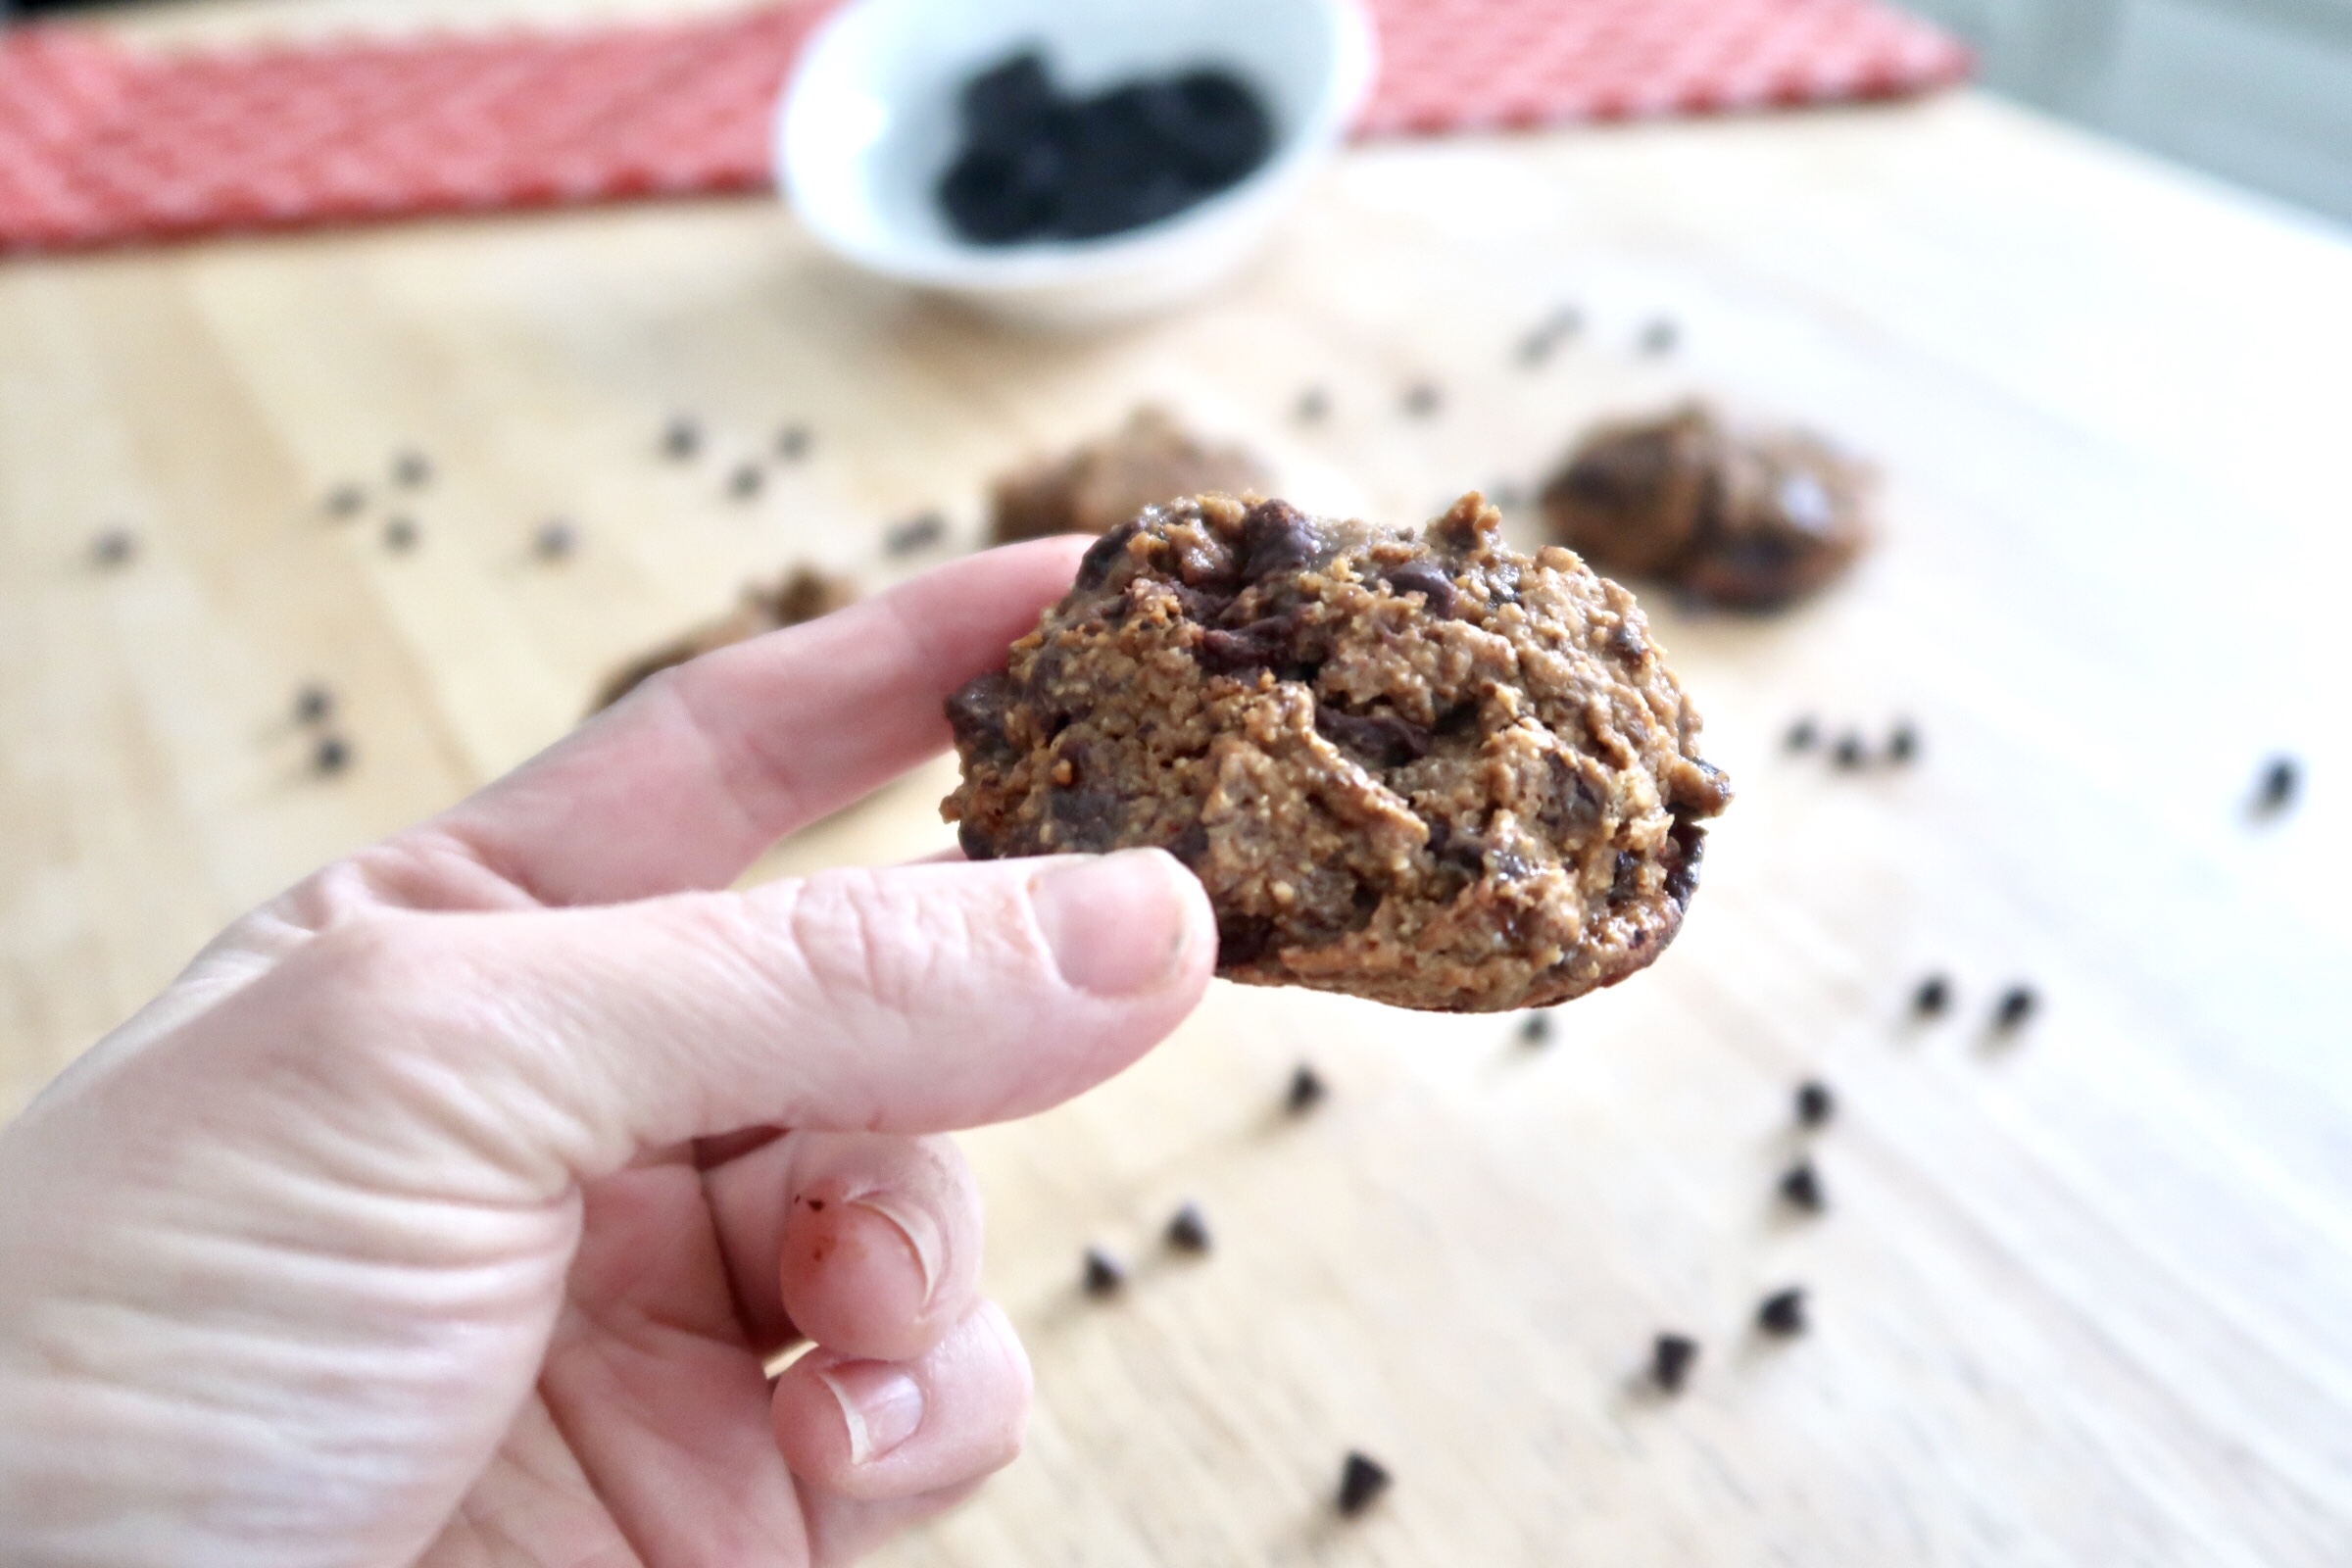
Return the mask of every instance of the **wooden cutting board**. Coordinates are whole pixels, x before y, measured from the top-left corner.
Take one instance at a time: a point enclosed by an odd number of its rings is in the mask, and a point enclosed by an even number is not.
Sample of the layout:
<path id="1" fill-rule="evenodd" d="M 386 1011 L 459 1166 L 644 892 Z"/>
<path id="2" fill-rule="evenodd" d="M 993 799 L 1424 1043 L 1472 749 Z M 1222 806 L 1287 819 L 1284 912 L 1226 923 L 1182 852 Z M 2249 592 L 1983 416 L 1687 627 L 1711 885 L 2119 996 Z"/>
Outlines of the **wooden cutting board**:
<path id="1" fill-rule="evenodd" d="M 1846 586 L 1780 618 L 1718 617 L 1644 599 L 1739 788 L 1686 933 L 1655 971 L 1566 1009 L 1540 1049 L 1509 1018 L 1435 1019 L 1299 993 L 1220 989 L 1173 1042 L 1121 1080 L 1052 1115 L 969 1138 L 993 1208 L 991 1282 L 1028 1337 L 1041 1386 L 1029 1454 L 971 1505 L 885 1555 L 890 1564 L 2312 1564 L 2352 1559 L 2352 1042 L 2345 1015 L 2352 635 L 2343 610 L 2352 244 L 1970 95 L 1913 108 L 1356 150 L 1321 184 L 1268 260 L 1216 301 L 1167 320 L 1082 341 L 1011 337 L 844 273 L 761 202 L 658 208 L 0 266 L 0 1103 L 9 1107 L 155 989 L 223 920 L 331 856 L 435 808 L 561 735 L 615 662 L 725 604 L 743 579 L 808 557 L 878 585 L 976 544 L 986 478 L 1156 398 L 1269 454 L 1298 502 L 1418 520 L 1466 486 L 1528 488 L 1589 418 L 1698 392 L 1817 424 L 1883 466 L 1886 537 Z M 939 765 L 780 847 L 761 874 L 912 856 L 946 845 Z M 1830 1199 L 1818 1219 L 1776 1207 L 1795 1083 L 1821 1074 L 1842 1109 L 1810 1144 Z M 1914 766 L 1843 773 L 1780 742 L 1797 716 L 1877 739 L 1906 716 L 1926 742 Z M 287 709 L 306 678 L 341 694 L 355 765 L 314 778 Z M 1705 1342 L 1690 1392 L 1662 1400 L 1638 1377 L 1652 1334 L 1670 1327 Z M 1388 1463 L 1397 1485 L 1364 1519 L 1338 1521 L 1329 1498 L 1350 1446 Z M 725 477 L 797 421 L 813 445 L 746 503 Z M 1749 1330 L 1761 1294 L 1802 1283 L 1814 1330 L 1783 1345 Z M 2246 808 L 2273 753 L 2304 760 L 2302 803 L 2270 820 Z M 887 559 L 884 526 L 936 506 L 953 529 L 929 556 Z M 1123 1299 L 1084 1299 L 1076 1260 L 1094 1243 L 1133 1262 Z M 1157 1229 L 1189 1198 L 1216 1232 L 1209 1257 L 1170 1255 Z M 1568 304 L 1585 325 L 1540 368 L 1514 358 L 1525 331 Z M 1312 1117 L 1281 1115 L 1282 1085 L 1308 1058 L 1334 1089 Z M 2023 981 L 2043 1007 L 2014 1039 L 1986 1029 L 1995 995 Z M 1921 1025 L 1907 998 L 1931 970 L 1953 977 L 1955 1012 Z M 532 558 L 531 531 L 560 514 L 584 542 L 562 565 Z M 118 520 L 141 541 L 127 568 L 93 568 L 90 538 Z M 395 497 L 386 465 L 410 446 L 432 460 L 431 484 Z M 674 414 L 710 437 L 692 465 L 657 456 Z M 331 522 L 318 499 L 343 481 L 368 487 L 364 517 Z M 379 543 L 396 509 L 420 531 L 406 556 Z M 1331 400 L 1321 423 L 1292 413 L 1310 385 Z"/>

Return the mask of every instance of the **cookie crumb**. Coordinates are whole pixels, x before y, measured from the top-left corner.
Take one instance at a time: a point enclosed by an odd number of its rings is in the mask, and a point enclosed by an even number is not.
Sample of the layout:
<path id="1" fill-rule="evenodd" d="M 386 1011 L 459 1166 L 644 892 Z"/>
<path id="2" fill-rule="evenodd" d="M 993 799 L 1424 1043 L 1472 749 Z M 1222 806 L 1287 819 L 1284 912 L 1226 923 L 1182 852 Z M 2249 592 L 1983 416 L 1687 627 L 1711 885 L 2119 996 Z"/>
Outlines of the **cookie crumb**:
<path id="1" fill-rule="evenodd" d="M 1802 1127 L 1815 1128 L 1825 1125 L 1835 1116 L 1836 1099 L 1830 1087 L 1819 1079 L 1802 1082 L 1795 1093 L 1794 1103 L 1796 1120 Z"/>
<path id="2" fill-rule="evenodd" d="M 1117 1293 L 1126 1283 L 1126 1271 L 1107 1251 L 1099 1247 L 1090 1247 L 1084 1254 L 1082 1287 L 1088 1296 L 1103 1298 Z"/>
<path id="3" fill-rule="evenodd" d="M 394 553 L 405 553 L 411 550 L 419 542 L 419 531 L 415 521 L 406 515 L 398 515 L 387 520 L 382 533 L 382 542 L 385 548 Z"/>
<path id="4" fill-rule="evenodd" d="M 1362 1513 L 1390 1488 L 1393 1478 L 1386 1468 L 1360 1451 L 1351 1450 L 1346 1455 L 1337 1500 L 1338 1511 L 1345 1517 L 1353 1517 Z"/>
<path id="5" fill-rule="evenodd" d="M 901 556 L 914 553 L 937 543 L 947 532 L 947 518 L 936 510 L 920 513 L 890 527 L 884 537 L 885 553 L 892 556 Z"/>
<path id="6" fill-rule="evenodd" d="M 2024 1026 L 2038 1008 L 2039 1004 L 2037 994 L 2028 985 L 2018 984 L 2005 991 L 1996 1005 L 1993 1021 L 1994 1030 L 2003 1033 L 2013 1033 Z"/>
<path id="7" fill-rule="evenodd" d="M 2296 759 L 2280 755 L 2268 762 L 2261 777 L 2256 799 L 2256 811 L 2261 814 L 2276 814 L 2293 804 L 2300 791 L 2301 770 Z"/>
<path id="8" fill-rule="evenodd" d="M 94 563 L 102 567 L 119 567 L 129 564 L 138 553 L 139 543 L 137 536 L 127 528 L 119 526 L 104 530 L 95 537 L 90 548 L 90 555 Z"/>
<path id="9" fill-rule="evenodd" d="M 1650 1360 L 1649 1375 L 1658 1388 L 1669 1394 L 1679 1394 L 1684 1389 L 1690 1371 L 1700 1352 L 1700 1346 L 1694 1339 L 1678 1333 L 1662 1332 L 1655 1337 Z"/>
<path id="10" fill-rule="evenodd" d="M 1326 1098 L 1328 1090 L 1324 1081 L 1310 1064 L 1301 1063 L 1295 1070 L 1290 1080 L 1285 1099 L 1286 1109 L 1292 1116 L 1300 1116 L 1311 1110 Z"/>
<path id="11" fill-rule="evenodd" d="M 321 683 L 310 682 L 298 687 L 292 709 L 295 723 L 304 726 L 318 725 L 332 715 L 335 706 L 334 693 Z"/>
<path id="12" fill-rule="evenodd" d="M 1931 975 L 1921 981 L 1915 990 L 1912 1001 L 1913 1011 L 1923 1017 L 1940 1016 L 1947 1010 L 1951 1000 L 1951 986 L 1947 977 L 1939 973 Z"/>
<path id="13" fill-rule="evenodd" d="M 1767 1296 L 1759 1305 L 1756 1316 L 1757 1327 L 1763 1332 L 1780 1337 L 1794 1337 L 1805 1333 L 1809 1326 L 1806 1308 L 1806 1293 L 1802 1287 L 1790 1287 Z"/>
<path id="14" fill-rule="evenodd" d="M 692 419 L 681 416 L 671 419 L 664 428 L 661 444 L 663 455 L 675 461 L 686 461 L 698 455 L 704 443 L 700 425 Z"/>
<path id="15" fill-rule="evenodd" d="M 349 743 L 339 736 L 330 734 L 319 737 L 313 750 L 312 762 L 313 770 L 323 777 L 342 773 L 350 764 L 354 757 Z"/>
<path id="16" fill-rule="evenodd" d="M 1816 1169 L 1810 1160 L 1801 1160 L 1784 1173 L 1778 1184 L 1778 1190 L 1782 1199 L 1793 1206 L 1811 1213 L 1820 1213 L 1826 1209 L 1826 1197 Z"/>
<path id="17" fill-rule="evenodd" d="M 797 423 L 783 427 L 777 434 L 774 445 L 776 455 L 781 461 L 798 463 L 807 457 L 812 443 L 811 431 L 805 425 Z"/>
<path id="18" fill-rule="evenodd" d="M 1212 1241 L 1204 1216 L 1196 1202 L 1186 1201 L 1171 1218 L 1165 1232 L 1167 1243 L 1178 1250 L 1196 1254 L 1205 1253 L 1211 1250 Z"/>

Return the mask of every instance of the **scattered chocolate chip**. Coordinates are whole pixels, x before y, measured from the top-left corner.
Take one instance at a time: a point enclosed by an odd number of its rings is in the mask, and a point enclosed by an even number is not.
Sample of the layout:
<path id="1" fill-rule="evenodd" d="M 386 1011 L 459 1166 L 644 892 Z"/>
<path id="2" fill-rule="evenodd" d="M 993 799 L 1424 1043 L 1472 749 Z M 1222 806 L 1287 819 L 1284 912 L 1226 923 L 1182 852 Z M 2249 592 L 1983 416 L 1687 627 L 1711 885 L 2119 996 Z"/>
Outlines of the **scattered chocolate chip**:
<path id="1" fill-rule="evenodd" d="M 1294 408 L 1295 417 L 1300 422 L 1308 423 L 1319 422 L 1327 416 L 1330 411 L 1330 399 L 1328 393 L 1320 386 L 1310 386 L 1299 393 Z"/>
<path id="2" fill-rule="evenodd" d="M 1670 353 L 1678 346 L 1681 334 L 1678 323 L 1670 318 L 1661 317 L 1651 320 L 1642 329 L 1639 341 L 1642 352 L 1647 355 L 1660 356 Z"/>
<path id="3" fill-rule="evenodd" d="M 730 474 L 727 485 L 728 494 L 735 499 L 748 500 L 759 495 L 764 483 L 764 473 L 755 463 L 745 463 L 737 466 Z"/>
<path id="4" fill-rule="evenodd" d="M 1833 752 L 1833 760 L 1839 769 L 1852 770 L 1861 768 L 1867 760 L 1867 751 L 1864 743 L 1858 734 L 1848 732 L 1838 740 Z"/>
<path id="5" fill-rule="evenodd" d="M 433 474 L 432 464 L 422 453 L 410 448 L 396 455 L 391 466 L 391 478 L 396 485 L 405 488 L 418 488 L 429 482 Z"/>
<path id="6" fill-rule="evenodd" d="M 405 553 L 411 550 L 419 542 L 419 531 L 416 521 L 405 515 L 397 515 L 386 520 L 382 534 L 382 541 L 386 549 L 396 553 Z"/>
<path id="7" fill-rule="evenodd" d="M 1522 1023 L 1519 1033 L 1522 1043 L 1531 1047 L 1543 1045 L 1548 1042 L 1552 1033 L 1552 1021 L 1548 1011 L 1537 1010 L 1529 1013 Z"/>
<path id="8" fill-rule="evenodd" d="M 1810 1128 L 1824 1126 L 1835 1116 L 1837 1100 L 1828 1085 L 1820 1080 L 1808 1080 L 1798 1086 L 1794 1098 L 1795 1116 L 1800 1125 Z"/>
<path id="9" fill-rule="evenodd" d="M 945 534 L 948 526 L 946 517 L 938 511 L 926 511 L 891 526 L 884 535 L 884 548 L 887 555 L 900 556 L 914 553 L 937 543 Z"/>
<path id="10" fill-rule="evenodd" d="M 1353 715 L 1318 703 L 1315 715 L 1316 729 L 1327 738 L 1382 767 L 1401 766 L 1426 756 L 1432 739 L 1430 730 L 1394 714 Z"/>
<path id="11" fill-rule="evenodd" d="M 1424 380 L 1413 383 L 1404 393 L 1401 402 L 1403 410 L 1408 416 L 1419 417 L 1434 416 L 1442 406 L 1443 398 L 1440 389 L 1432 382 Z"/>
<path id="12" fill-rule="evenodd" d="M 1131 518 L 1107 531 L 1088 547 L 1082 558 L 1073 583 L 1078 589 L 1090 591 L 1102 587 L 1126 552 L 1130 542 L 1143 530 L 1140 519 Z"/>
<path id="13" fill-rule="evenodd" d="M 1287 659 L 1297 626 L 1288 616 L 1269 616 L 1233 630 L 1211 626 L 1203 631 L 1194 653 L 1202 669 L 1211 673 L 1235 673 L 1275 664 Z"/>
<path id="14" fill-rule="evenodd" d="M 2301 770 L 2297 761 L 2293 757 L 2281 756 L 2269 760 L 2261 777 L 2256 798 L 2256 811 L 2266 814 L 2281 811 L 2293 803 L 2300 790 Z"/>
<path id="15" fill-rule="evenodd" d="M 1400 595 L 1417 592 L 1424 595 L 1429 612 L 1450 619 L 1459 599 L 1453 579 L 1440 566 L 1430 562 L 1406 562 L 1387 568 L 1381 575 L 1393 593 Z"/>
<path id="16" fill-rule="evenodd" d="M 293 717 L 297 724 L 307 726 L 321 723 L 331 715 L 335 707 L 335 698 L 331 690 L 319 683 L 312 682 L 298 688 L 293 705 Z"/>
<path id="17" fill-rule="evenodd" d="M 1700 1345 L 1693 1339 L 1677 1333 L 1665 1332 L 1657 1335 L 1653 1342 L 1649 1371 L 1651 1379 L 1663 1391 L 1670 1394 L 1680 1393 L 1685 1386 L 1690 1372 L 1700 1352 Z"/>
<path id="18" fill-rule="evenodd" d="M 1805 1291 L 1800 1287 L 1791 1287 L 1770 1295 L 1759 1305 L 1756 1316 L 1757 1325 L 1763 1332 L 1784 1337 L 1802 1335 L 1808 1327 Z"/>
<path id="19" fill-rule="evenodd" d="M 786 462 L 799 462 L 806 458 L 812 444 L 812 434 L 806 425 L 792 424 L 782 428 L 775 438 L 774 449 L 778 458 Z"/>
<path id="20" fill-rule="evenodd" d="M 1363 1453 L 1351 1450 L 1346 1457 L 1337 1499 L 1338 1511 L 1344 1516 L 1352 1517 L 1361 1513 L 1389 1489 L 1393 1478 L 1387 1469 Z"/>
<path id="21" fill-rule="evenodd" d="M 1916 759 L 1922 746 L 1916 726 L 1905 720 L 1896 723 L 1890 732 L 1886 744 L 1886 755 L 1888 761 L 1898 764 L 1908 763 Z"/>
<path id="22" fill-rule="evenodd" d="M 1784 738 L 1784 749 L 1792 753 L 1799 753 L 1811 750 L 1819 741 L 1819 731 L 1815 720 L 1808 715 L 1797 719 L 1790 724 Z"/>
<path id="23" fill-rule="evenodd" d="M 1090 1247 L 1084 1255 L 1082 1287 L 1089 1296 L 1103 1298 L 1117 1293 L 1126 1283 L 1125 1269 L 1106 1250 L 1099 1247 Z"/>
<path id="24" fill-rule="evenodd" d="M 1310 1064 L 1301 1063 L 1295 1070 L 1290 1080 L 1285 1099 L 1285 1107 L 1291 1115 L 1299 1116 L 1309 1112 L 1327 1097 L 1328 1090 L 1324 1081 Z"/>
<path id="25" fill-rule="evenodd" d="M 367 498 L 365 490 L 357 484 L 345 483 L 331 488 L 324 498 L 323 509 L 329 516 L 340 519 L 354 516 L 365 508 Z"/>
<path id="26" fill-rule="evenodd" d="M 1951 987 L 1948 978 L 1941 974 L 1934 974 L 1922 980 L 1914 991 L 1912 1006 L 1915 1013 L 1928 1017 L 1939 1016 L 1947 1010 L 1951 998 Z"/>
<path id="27" fill-rule="evenodd" d="M 2004 1033 L 2014 1032 L 2028 1022 L 2038 1006 L 2037 994 L 2029 986 L 2018 984 L 2005 991 L 1995 1007 L 1993 1022 L 1994 1029 Z"/>
<path id="28" fill-rule="evenodd" d="M 684 461 L 697 456 L 702 448 L 703 437 L 700 425 L 690 418 L 678 417 L 672 419 L 664 428 L 662 439 L 662 449 L 664 455 L 673 460 Z"/>
<path id="29" fill-rule="evenodd" d="M 1582 313 L 1574 307 L 1563 307 L 1524 334 L 1517 347 L 1516 358 L 1523 367 L 1533 368 L 1545 364 L 1561 341 L 1579 333 L 1584 325 Z"/>
<path id="30" fill-rule="evenodd" d="M 348 743 L 340 736 L 329 734 L 318 737 L 313 749 L 312 763 L 314 770 L 320 775 L 333 775 L 345 771 L 352 760 L 352 751 Z"/>
<path id="31" fill-rule="evenodd" d="M 1802 1160 L 1785 1172 L 1778 1183 L 1778 1191 L 1783 1200 L 1796 1207 L 1812 1213 L 1822 1212 L 1826 1206 L 1826 1198 L 1817 1170 L 1809 1160 Z"/>
<path id="32" fill-rule="evenodd" d="M 1311 564 L 1320 554 L 1323 542 L 1308 518 L 1289 503 L 1279 500 L 1264 500 L 1250 507 L 1245 515 L 1242 532 L 1244 576 L 1253 580 L 1280 570 L 1292 569 Z"/>
<path id="33" fill-rule="evenodd" d="M 1212 1241 L 1205 1219 L 1197 1203 L 1189 1201 L 1182 1205 L 1170 1219 L 1165 1232 L 1168 1245 L 1180 1250 L 1197 1254 L 1208 1252 L 1211 1249 Z"/>
<path id="34" fill-rule="evenodd" d="M 139 542 L 136 535 L 125 527 L 114 527 L 102 531 L 92 541 L 90 552 L 93 563 L 104 567 L 115 567 L 124 565 L 131 562 L 138 552 Z"/>
<path id="35" fill-rule="evenodd" d="M 570 558 L 576 551 L 580 542 L 578 528 L 568 519 L 559 517 L 549 519 L 540 525 L 533 536 L 533 552 L 543 560 L 558 561 Z"/>

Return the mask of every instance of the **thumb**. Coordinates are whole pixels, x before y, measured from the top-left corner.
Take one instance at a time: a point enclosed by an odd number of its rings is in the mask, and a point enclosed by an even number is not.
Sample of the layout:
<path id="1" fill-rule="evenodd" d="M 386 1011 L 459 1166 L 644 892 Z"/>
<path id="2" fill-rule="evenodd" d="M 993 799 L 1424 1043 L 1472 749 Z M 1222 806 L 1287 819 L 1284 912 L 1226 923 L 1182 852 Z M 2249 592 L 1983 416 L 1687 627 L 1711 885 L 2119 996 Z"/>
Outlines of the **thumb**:
<path id="1" fill-rule="evenodd" d="M 833 872 L 740 893 L 693 894 L 598 908 L 394 917 L 325 934 L 287 970 L 327 965 L 354 973 L 310 980 L 311 996 L 344 990 L 376 1000 L 360 1056 L 395 1072 L 394 1105 L 424 1114 L 421 1132 L 441 1127 L 545 1195 L 621 1168 L 645 1151 L 757 1124 L 917 1134 L 972 1126 L 1048 1108 L 1117 1072 L 1168 1033 L 1200 1000 L 1216 963 L 1216 925 L 1200 884 L 1168 854 L 1144 849 L 1110 855 Z"/>

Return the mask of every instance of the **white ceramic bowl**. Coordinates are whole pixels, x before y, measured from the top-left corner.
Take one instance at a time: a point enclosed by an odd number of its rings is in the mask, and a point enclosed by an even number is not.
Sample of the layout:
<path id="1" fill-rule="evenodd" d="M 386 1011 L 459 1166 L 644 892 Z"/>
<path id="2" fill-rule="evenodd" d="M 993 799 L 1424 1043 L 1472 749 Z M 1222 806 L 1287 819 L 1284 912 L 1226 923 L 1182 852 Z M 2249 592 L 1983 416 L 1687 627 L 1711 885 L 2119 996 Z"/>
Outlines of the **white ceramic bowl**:
<path id="1" fill-rule="evenodd" d="M 899 282 L 959 298 L 1001 317 L 1032 324 L 1080 327 L 1165 309 L 1202 291 L 1235 270 L 1267 236 L 1307 176 L 1338 145 L 1372 79 L 1373 32 L 1356 0 L 852 0 L 824 23 L 803 50 L 777 110 L 777 164 L 788 198 L 818 240 L 849 262 Z M 1235 70 L 1259 90 L 1274 122 L 1274 148 L 1266 163 L 1236 186 L 1156 223 L 1102 239 L 984 247 L 959 240 L 938 209 L 933 190 L 958 140 L 956 99 L 965 79 L 1024 46 L 1042 46 L 1062 88 L 1087 93 L 1128 76 L 1209 63 Z"/>

